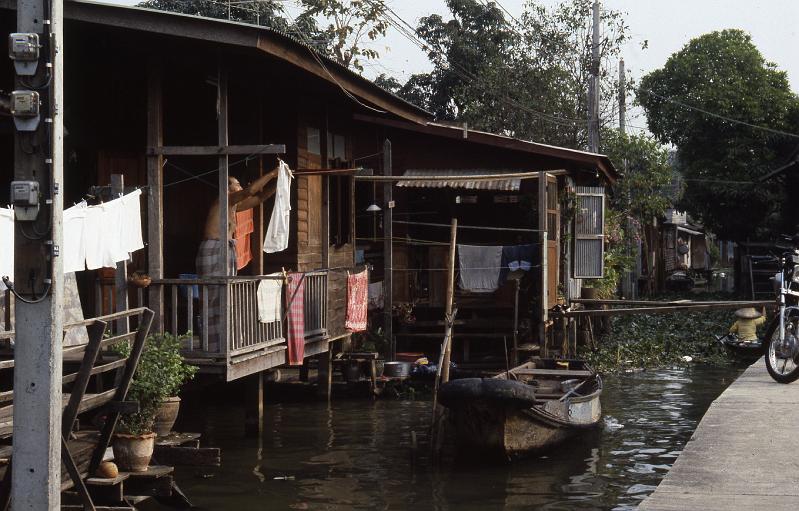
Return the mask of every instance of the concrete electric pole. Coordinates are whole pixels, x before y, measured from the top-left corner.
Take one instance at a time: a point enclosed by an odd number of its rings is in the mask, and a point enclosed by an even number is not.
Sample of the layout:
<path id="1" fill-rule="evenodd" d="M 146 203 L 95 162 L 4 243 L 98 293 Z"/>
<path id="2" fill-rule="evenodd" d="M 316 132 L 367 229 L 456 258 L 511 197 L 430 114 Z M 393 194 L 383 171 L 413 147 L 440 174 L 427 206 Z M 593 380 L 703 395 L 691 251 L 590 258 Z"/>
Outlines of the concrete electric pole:
<path id="1" fill-rule="evenodd" d="M 588 103 L 589 115 L 589 151 L 596 153 L 599 151 L 599 140 L 600 82 L 599 76 L 600 64 L 600 4 L 598 0 L 593 3 L 592 42 L 591 75 L 589 83 Z"/>
<path id="2" fill-rule="evenodd" d="M 18 0 L 17 5 L 17 33 L 9 35 L 9 53 L 15 68 L 15 85 L 11 100 L 11 108 L 15 126 L 14 181 L 11 187 L 11 199 L 15 213 L 15 268 L 12 287 L 17 302 L 15 315 L 13 447 L 11 504 L 13 510 L 56 510 L 60 508 L 61 456 L 63 298 L 63 266 L 59 251 L 62 245 L 63 179 L 62 67 L 63 63 L 62 30 L 63 0 Z"/>

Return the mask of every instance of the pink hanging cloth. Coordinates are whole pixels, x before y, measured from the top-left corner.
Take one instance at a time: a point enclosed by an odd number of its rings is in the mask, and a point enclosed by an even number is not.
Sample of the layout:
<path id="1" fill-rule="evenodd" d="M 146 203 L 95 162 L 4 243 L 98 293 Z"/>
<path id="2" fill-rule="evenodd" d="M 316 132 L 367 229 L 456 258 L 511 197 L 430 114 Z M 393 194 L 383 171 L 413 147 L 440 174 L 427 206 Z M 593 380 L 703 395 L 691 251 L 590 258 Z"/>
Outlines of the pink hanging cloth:
<path id="1" fill-rule="evenodd" d="M 304 337 L 305 330 L 304 319 L 304 274 L 300 273 L 288 273 L 288 283 L 286 287 L 286 299 L 288 304 L 287 308 L 288 312 L 286 329 L 288 365 L 300 365 L 303 363 L 305 342 Z"/>
<path id="2" fill-rule="evenodd" d="M 369 280 L 368 269 L 356 274 L 348 275 L 347 280 L 348 287 L 347 310 L 345 327 L 353 332 L 365 331 L 367 327 L 368 295 Z"/>

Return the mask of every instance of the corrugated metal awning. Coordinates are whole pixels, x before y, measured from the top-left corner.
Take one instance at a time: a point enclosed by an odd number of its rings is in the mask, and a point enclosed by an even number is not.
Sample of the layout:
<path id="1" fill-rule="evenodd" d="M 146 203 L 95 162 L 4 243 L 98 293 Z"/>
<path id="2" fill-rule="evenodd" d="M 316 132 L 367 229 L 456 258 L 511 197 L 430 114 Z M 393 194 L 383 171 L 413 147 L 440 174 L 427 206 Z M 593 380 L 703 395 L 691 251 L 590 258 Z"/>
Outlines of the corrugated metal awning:
<path id="1" fill-rule="evenodd" d="M 478 190 L 513 191 L 519 191 L 521 178 L 509 178 L 494 180 L 469 180 L 468 176 L 482 176 L 493 173 L 502 174 L 509 173 L 505 171 L 478 169 L 409 169 L 404 172 L 403 176 L 410 177 L 441 176 L 452 177 L 452 180 L 442 179 L 435 180 L 399 181 L 396 186 L 401 187 L 426 188 L 452 188 Z"/>

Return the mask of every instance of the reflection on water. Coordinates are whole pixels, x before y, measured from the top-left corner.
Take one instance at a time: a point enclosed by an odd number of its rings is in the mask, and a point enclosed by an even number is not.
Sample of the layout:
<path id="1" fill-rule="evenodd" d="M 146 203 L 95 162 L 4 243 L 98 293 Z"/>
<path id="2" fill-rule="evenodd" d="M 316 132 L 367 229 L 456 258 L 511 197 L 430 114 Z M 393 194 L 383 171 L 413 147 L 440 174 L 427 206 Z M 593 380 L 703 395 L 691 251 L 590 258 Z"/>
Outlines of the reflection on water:
<path id="1" fill-rule="evenodd" d="M 696 367 L 606 377 L 602 401 L 604 414 L 603 427 L 583 440 L 555 449 L 539 457 L 505 465 L 487 465 L 459 460 L 432 467 L 427 442 L 431 404 L 425 401 L 335 401 L 330 405 L 312 402 L 267 404 L 263 439 L 243 439 L 242 407 L 219 400 L 207 400 L 203 410 L 190 414 L 188 428 L 203 431 L 206 442 L 223 448 L 223 468 L 209 471 L 182 468 L 177 479 L 194 503 L 204 509 L 258 510 L 271 509 L 355 510 L 360 509 L 479 510 L 532 508 L 550 510 L 631 509 L 652 492 L 675 459 L 708 406 L 737 375 L 737 370 Z M 418 434 L 419 446 L 415 456 L 411 448 L 411 432 Z"/>

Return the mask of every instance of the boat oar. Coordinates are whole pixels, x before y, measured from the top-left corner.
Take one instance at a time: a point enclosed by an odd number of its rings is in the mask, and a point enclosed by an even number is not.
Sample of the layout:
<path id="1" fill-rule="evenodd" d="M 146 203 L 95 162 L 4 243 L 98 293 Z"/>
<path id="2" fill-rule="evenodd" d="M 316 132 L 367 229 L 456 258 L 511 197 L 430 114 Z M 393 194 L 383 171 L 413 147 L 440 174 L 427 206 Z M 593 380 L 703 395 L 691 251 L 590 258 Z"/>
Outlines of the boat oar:
<path id="1" fill-rule="evenodd" d="M 559 399 L 558 401 L 562 401 L 566 399 L 573 394 L 584 385 L 590 381 L 594 380 L 597 374 L 593 374 L 587 378 L 579 384 L 570 390 L 560 398 Z"/>

